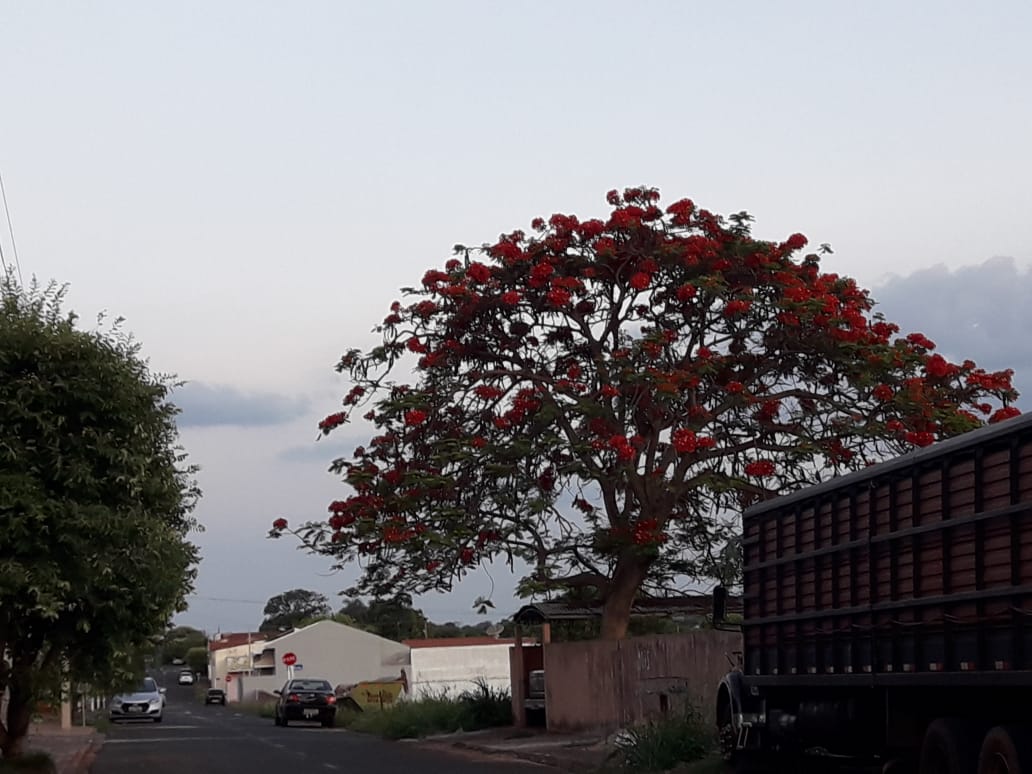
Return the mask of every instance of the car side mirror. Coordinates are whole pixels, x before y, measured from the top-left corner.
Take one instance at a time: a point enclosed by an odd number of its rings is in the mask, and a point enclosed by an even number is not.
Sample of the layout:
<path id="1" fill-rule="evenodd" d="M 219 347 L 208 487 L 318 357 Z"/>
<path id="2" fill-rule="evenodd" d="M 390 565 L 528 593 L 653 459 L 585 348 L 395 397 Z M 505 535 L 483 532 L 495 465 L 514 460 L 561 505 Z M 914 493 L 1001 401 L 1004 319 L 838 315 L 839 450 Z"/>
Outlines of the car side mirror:
<path id="1" fill-rule="evenodd" d="M 166 694 L 166 688 L 160 688 L 159 691 L 162 694 Z"/>

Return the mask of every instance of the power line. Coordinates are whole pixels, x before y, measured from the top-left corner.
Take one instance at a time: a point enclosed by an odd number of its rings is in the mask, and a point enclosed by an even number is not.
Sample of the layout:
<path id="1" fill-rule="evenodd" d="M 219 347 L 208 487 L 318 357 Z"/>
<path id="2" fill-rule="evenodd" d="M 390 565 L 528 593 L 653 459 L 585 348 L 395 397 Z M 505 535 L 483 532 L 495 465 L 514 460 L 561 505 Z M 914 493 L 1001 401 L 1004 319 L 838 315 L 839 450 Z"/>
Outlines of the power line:
<path id="1" fill-rule="evenodd" d="M 13 224 L 10 215 L 6 193 L 3 181 L 2 172 L 0 172 L 0 197 L 2 200 L 7 221 L 11 241 L 12 253 L 20 284 L 24 285 L 13 228 Z M 5 272 L 8 271 L 6 263 L 2 258 L 2 253 L 0 253 L 0 259 L 3 263 Z"/>
<path id="2" fill-rule="evenodd" d="M 210 601 L 221 602 L 245 604 L 265 605 L 266 601 L 249 600 L 245 599 L 212 597 L 193 594 L 189 594 L 188 598 Z"/>

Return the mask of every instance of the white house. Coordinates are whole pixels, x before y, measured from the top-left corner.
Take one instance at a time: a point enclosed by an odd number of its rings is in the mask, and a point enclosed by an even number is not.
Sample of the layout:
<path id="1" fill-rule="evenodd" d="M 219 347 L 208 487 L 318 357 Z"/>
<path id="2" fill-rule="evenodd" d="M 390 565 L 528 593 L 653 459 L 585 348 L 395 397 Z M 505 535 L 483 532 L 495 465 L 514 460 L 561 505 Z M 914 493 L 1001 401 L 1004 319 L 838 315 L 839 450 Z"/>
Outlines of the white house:
<path id="1" fill-rule="evenodd" d="M 515 641 L 488 637 L 466 637 L 417 640 L 405 640 L 404 644 L 410 648 L 409 665 L 406 670 L 409 687 L 409 698 L 416 699 L 444 694 L 457 696 L 468 690 L 474 690 L 478 681 L 482 681 L 495 690 L 509 692 L 511 683 L 510 672 L 510 649 Z"/>
<path id="2" fill-rule="evenodd" d="M 208 642 L 208 678 L 212 687 L 227 689 L 226 675 L 231 674 L 245 674 L 253 668 L 254 655 L 260 653 L 269 634 L 260 632 L 241 632 L 237 633 L 219 633 Z"/>
<path id="3" fill-rule="evenodd" d="M 250 672 L 234 675 L 227 690 L 229 701 L 255 698 L 262 693 L 269 694 L 283 686 L 292 670 L 293 676 L 326 679 L 334 686 L 400 676 L 409 659 L 409 646 L 330 620 L 322 620 L 252 646 L 253 660 Z M 297 662 L 289 669 L 283 662 L 283 656 L 292 653 Z"/>

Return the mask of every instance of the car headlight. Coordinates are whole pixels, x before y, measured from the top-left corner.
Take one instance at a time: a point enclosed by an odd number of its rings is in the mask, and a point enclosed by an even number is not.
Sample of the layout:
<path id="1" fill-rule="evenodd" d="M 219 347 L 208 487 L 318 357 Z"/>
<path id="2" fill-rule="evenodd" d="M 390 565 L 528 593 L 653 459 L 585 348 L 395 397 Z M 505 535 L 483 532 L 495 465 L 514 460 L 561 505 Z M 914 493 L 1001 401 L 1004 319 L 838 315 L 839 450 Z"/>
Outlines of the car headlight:
<path id="1" fill-rule="evenodd" d="M 159 696 L 160 697 L 153 698 L 150 700 L 150 704 L 152 707 L 156 706 L 160 706 L 162 702 L 162 698 Z"/>

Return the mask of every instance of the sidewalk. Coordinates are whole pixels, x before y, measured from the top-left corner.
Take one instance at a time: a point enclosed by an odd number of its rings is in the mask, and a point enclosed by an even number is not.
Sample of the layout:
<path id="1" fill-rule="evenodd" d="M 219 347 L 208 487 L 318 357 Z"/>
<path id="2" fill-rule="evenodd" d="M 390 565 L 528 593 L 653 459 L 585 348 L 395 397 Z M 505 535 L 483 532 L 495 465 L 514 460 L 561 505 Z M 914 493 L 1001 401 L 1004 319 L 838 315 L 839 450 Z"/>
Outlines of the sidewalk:
<path id="1" fill-rule="evenodd" d="M 58 723 L 46 722 L 32 725 L 25 744 L 25 749 L 30 752 L 38 751 L 48 753 L 54 760 L 58 774 L 88 774 L 89 767 L 104 738 L 90 726 L 76 726 L 62 731 Z"/>
<path id="2" fill-rule="evenodd" d="M 421 740 L 418 744 L 450 747 L 529 761 L 568 772 L 586 773 L 599 771 L 611 759 L 612 749 L 599 734 L 548 734 L 542 730 L 502 728 L 482 731 L 438 736 Z"/>

